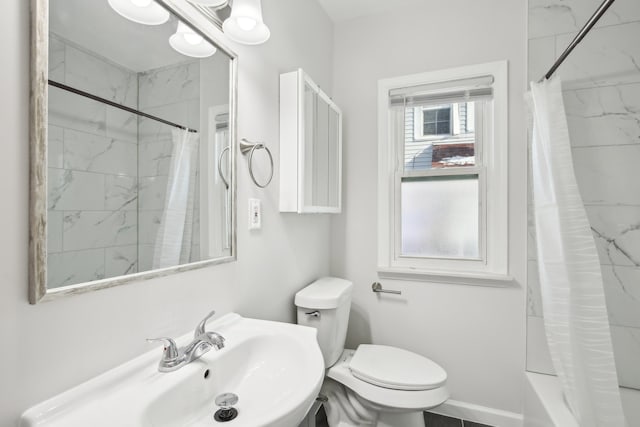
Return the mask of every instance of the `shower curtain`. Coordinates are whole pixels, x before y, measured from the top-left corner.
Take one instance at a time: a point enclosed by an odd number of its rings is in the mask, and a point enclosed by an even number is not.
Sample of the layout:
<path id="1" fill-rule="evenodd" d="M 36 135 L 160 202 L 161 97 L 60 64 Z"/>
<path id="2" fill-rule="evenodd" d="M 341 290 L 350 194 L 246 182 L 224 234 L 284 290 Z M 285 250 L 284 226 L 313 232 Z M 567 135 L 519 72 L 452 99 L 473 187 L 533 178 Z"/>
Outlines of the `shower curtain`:
<path id="1" fill-rule="evenodd" d="M 554 368 L 560 380 L 567 403 L 582 427 L 614 427 L 626 425 L 621 404 L 599 260 L 574 173 L 573 163 L 560 80 L 556 79 L 531 84 L 534 125 L 532 151 L 532 175 L 537 251 L 545 330 Z"/>
<path id="2" fill-rule="evenodd" d="M 173 150 L 165 198 L 165 203 L 162 218 L 155 241 L 153 263 L 153 269 L 174 266 L 180 264 L 190 262 L 193 236 L 194 214 L 194 205 L 199 141 L 199 137 L 197 133 L 175 128 L 172 131 Z"/>

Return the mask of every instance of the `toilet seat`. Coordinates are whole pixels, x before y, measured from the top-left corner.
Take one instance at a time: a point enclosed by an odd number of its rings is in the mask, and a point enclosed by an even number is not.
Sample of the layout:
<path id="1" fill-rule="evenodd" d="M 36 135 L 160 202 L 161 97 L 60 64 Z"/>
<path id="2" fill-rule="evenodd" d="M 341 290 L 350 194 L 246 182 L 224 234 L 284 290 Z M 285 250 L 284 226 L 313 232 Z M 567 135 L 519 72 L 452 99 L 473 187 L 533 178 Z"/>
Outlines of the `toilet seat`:
<path id="1" fill-rule="evenodd" d="M 434 388 L 419 390 L 402 390 L 379 386 L 358 378 L 351 371 L 350 364 L 357 350 L 344 350 L 337 362 L 327 371 L 326 376 L 342 384 L 353 391 L 360 397 L 378 407 L 390 410 L 424 410 L 432 408 L 439 405 L 448 399 L 449 395 L 448 391 L 443 384 Z"/>
<path id="2" fill-rule="evenodd" d="M 446 372 L 439 365 L 427 358 L 409 351 L 390 346 L 362 344 L 358 347 L 349 364 L 350 370 L 354 376 L 364 381 L 377 386 L 398 390 L 427 390 L 437 388 L 445 384 L 447 377 Z"/>

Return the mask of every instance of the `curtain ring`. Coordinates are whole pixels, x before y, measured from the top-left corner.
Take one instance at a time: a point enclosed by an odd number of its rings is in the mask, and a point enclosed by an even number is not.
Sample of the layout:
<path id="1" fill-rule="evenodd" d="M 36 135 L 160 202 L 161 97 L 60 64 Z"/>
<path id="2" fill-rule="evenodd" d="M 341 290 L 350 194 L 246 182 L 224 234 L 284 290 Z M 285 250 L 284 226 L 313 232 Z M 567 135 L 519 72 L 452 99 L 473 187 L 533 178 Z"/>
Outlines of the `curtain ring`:
<path id="1" fill-rule="evenodd" d="M 263 143 L 254 143 L 243 138 L 240 144 L 240 149 L 243 155 L 249 153 L 248 162 L 249 173 L 251 178 L 257 187 L 264 188 L 269 185 L 273 177 L 274 169 L 274 164 L 272 155 L 270 151 L 267 146 Z M 271 170 L 270 175 L 266 183 L 262 184 L 258 183 L 253 173 L 253 167 L 252 162 L 254 151 L 257 149 L 264 149 L 267 153 L 269 157 L 270 161 L 270 166 Z"/>
<path id="2" fill-rule="evenodd" d="M 220 154 L 218 161 L 218 173 L 226 188 L 227 189 L 229 189 L 229 183 L 225 177 L 222 170 L 222 160 L 225 153 L 229 151 L 229 146 L 226 146 L 222 151 Z"/>

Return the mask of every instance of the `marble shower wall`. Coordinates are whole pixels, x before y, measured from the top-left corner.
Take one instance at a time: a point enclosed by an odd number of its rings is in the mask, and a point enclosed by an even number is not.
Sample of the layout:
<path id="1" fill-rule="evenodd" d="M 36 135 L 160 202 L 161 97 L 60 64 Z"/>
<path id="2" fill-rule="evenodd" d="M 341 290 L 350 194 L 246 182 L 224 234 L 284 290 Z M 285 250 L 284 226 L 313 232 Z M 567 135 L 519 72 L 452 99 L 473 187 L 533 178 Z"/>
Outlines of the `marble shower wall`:
<path id="1" fill-rule="evenodd" d="M 640 3 L 636 0 L 617 0 L 598 24 L 586 37 L 556 73 L 562 78 L 576 174 L 598 249 L 603 275 L 613 341 L 620 382 L 623 386 L 640 388 L 640 371 L 637 364 L 640 359 L 640 174 L 640 26 Z M 529 0 L 529 81 L 539 80 L 599 5 L 601 0 Z M 528 264 L 528 325 L 527 370 L 547 373 L 553 372 L 544 338 L 540 289 L 537 274 L 533 220 L 530 212 Z"/>
<path id="2" fill-rule="evenodd" d="M 132 273 L 151 269 L 155 239 L 162 216 L 172 155 L 171 126 L 126 112 L 57 88 L 49 87 L 49 134 L 48 287 L 55 287 Z M 189 60 L 182 63 L 139 73 L 126 69 L 51 33 L 50 42 L 50 79 L 197 130 L 200 122 L 200 60 Z M 199 260 L 199 197 L 195 197 L 192 260 Z M 200 194 L 196 184 L 195 195 Z"/>
<path id="3" fill-rule="evenodd" d="M 141 271 L 151 269 L 152 265 L 154 245 L 158 229 L 161 223 L 166 194 L 167 183 L 172 157 L 172 127 L 152 120 L 141 117 L 139 121 L 139 215 L 140 224 L 139 237 L 139 265 Z M 147 71 L 139 74 L 139 109 L 145 112 L 195 130 L 200 130 L 200 60 L 193 60 L 179 64 Z M 195 197 L 194 206 L 194 219 L 191 262 L 199 260 L 199 197 Z M 197 175 L 195 194 L 199 194 Z"/>
<path id="4" fill-rule="evenodd" d="M 138 229 L 137 206 L 137 171 L 138 131 L 137 117 L 132 114 L 54 87 L 49 87 L 48 165 L 48 287 L 55 287 L 137 272 L 137 239 Z M 50 40 L 50 79 L 57 81 L 137 109 L 138 87 L 137 74 L 51 34 Z"/>

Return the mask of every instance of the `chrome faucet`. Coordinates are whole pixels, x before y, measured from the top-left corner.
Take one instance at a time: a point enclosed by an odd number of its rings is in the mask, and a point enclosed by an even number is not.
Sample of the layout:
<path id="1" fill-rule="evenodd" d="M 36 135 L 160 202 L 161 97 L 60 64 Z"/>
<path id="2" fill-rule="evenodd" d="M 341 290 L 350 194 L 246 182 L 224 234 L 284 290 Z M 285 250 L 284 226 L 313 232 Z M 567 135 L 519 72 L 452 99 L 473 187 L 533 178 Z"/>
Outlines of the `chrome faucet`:
<path id="1" fill-rule="evenodd" d="M 166 337 L 149 339 L 146 340 L 150 342 L 160 341 L 165 343 L 162 357 L 157 368 L 161 372 L 169 372 L 174 371 L 191 362 L 199 358 L 206 353 L 212 348 L 219 350 L 223 348 L 225 340 L 221 335 L 215 332 L 207 332 L 205 329 L 206 323 L 216 312 L 212 311 L 198 324 L 194 332 L 194 339 L 186 347 L 178 348 L 174 340 Z"/>

